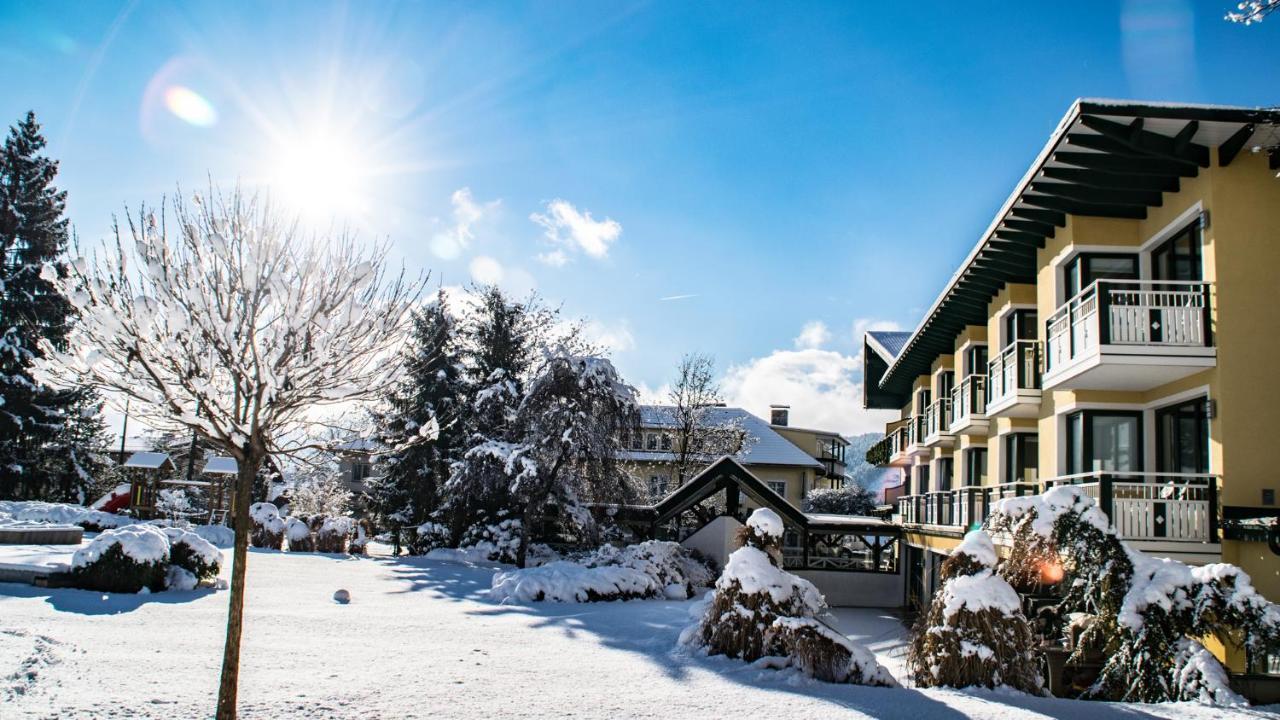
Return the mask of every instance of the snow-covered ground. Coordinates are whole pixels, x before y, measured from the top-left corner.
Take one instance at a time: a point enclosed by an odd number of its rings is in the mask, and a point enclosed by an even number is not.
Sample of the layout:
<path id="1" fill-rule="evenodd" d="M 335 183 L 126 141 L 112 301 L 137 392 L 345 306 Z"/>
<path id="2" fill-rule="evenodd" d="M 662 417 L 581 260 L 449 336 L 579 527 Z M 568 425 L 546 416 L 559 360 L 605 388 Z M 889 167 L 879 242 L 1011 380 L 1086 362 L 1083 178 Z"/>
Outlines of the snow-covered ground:
<path id="1" fill-rule="evenodd" d="M 676 648 L 676 639 L 696 602 L 655 600 L 592 604 L 496 605 L 485 597 L 495 568 L 416 558 L 359 558 L 252 550 L 241 682 L 241 714 L 251 718 L 501 717 L 650 718 L 884 718 L 1170 718 L 1277 717 L 1261 709 L 1227 711 L 1195 705 L 1121 706 L 1030 697 L 1011 693 L 874 688 L 824 685 L 794 673 L 754 669 L 728 659 L 696 657 Z M 129 596 L 0 583 L 0 718 L 206 717 L 212 713 L 218 678 L 228 594 L 205 589 Z M 905 631 L 888 612 L 842 609 L 834 614 L 838 627 L 873 649 L 886 666 L 901 679 Z M 331 595 L 340 587 L 351 591 L 350 605 L 336 604 Z"/>

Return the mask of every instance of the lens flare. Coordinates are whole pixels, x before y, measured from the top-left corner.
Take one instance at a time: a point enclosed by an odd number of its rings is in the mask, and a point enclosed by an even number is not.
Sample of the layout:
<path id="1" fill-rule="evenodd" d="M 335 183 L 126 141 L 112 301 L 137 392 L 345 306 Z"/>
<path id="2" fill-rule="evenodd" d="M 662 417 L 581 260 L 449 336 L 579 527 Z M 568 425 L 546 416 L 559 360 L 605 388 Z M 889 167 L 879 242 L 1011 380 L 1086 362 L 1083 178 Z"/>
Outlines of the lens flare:
<path id="1" fill-rule="evenodd" d="M 210 127 L 216 124 L 218 117 L 217 112 L 211 103 L 198 93 L 187 87 L 180 85 L 172 85 L 164 90 L 164 104 L 170 112 L 180 119 L 192 125 L 199 127 Z"/>
<path id="2" fill-rule="evenodd" d="M 1062 580 L 1064 576 L 1064 570 L 1060 563 L 1050 560 L 1042 563 L 1039 570 L 1041 583 L 1045 585 L 1052 585 L 1056 584 Z"/>

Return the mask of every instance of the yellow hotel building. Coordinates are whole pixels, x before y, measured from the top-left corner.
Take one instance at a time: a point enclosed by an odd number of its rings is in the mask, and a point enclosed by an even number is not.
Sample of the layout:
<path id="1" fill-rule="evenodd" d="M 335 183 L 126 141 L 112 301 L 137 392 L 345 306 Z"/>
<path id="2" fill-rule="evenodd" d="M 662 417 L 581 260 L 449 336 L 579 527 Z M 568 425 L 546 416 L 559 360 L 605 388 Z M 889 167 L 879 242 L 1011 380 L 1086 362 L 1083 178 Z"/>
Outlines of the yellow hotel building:
<path id="1" fill-rule="evenodd" d="M 1280 314 L 1275 303 L 1280 282 L 1280 110 L 1081 99 L 1073 104 L 1029 169 L 913 332 L 866 334 L 864 406 L 899 411 L 884 440 L 867 454 L 870 462 L 901 469 L 903 484 L 893 512 L 905 529 L 906 603 L 917 605 L 932 596 L 940 561 L 967 529 L 983 521 L 996 500 L 1066 484 L 1079 485 L 1098 500 L 1119 535 L 1147 552 L 1195 564 L 1224 561 L 1240 565 L 1269 599 L 1280 602 L 1280 543 L 1274 526 L 1280 482 Z"/>

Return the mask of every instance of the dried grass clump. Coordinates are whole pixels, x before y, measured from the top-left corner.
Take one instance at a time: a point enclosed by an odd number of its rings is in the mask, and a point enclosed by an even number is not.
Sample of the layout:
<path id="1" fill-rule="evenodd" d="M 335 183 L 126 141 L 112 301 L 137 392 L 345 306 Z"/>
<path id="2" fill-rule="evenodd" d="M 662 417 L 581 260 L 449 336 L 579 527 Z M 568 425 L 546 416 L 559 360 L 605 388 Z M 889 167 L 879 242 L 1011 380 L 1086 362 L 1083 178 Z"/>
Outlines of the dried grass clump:
<path id="1" fill-rule="evenodd" d="M 994 572 L 994 549 L 986 532 L 973 531 L 943 564 L 939 575 L 944 585 L 934 596 L 928 610 L 915 624 L 908 652 L 908 666 L 920 687 L 946 686 L 960 688 L 974 686 L 990 688 L 1005 686 L 1033 694 L 1044 694 L 1034 632 L 1020 608 L 1020 600 L 1011 585 Z"/>
<path id="2" fill-rule="evenodd" d="M 256 503 L 251 506 L 250 514 L 253 526 L 250 536 L 250 543 L 254 548 L 273 549 L 278 550 L 282 548 L 284 537 L 285 524 L 276 506 L 270 503 Z"/>
<path id="3" fill-rule="evenodd" d="M 865 648 L 852 642 L 815 619 L 809 618 L 779 618 L 772 626 L 765 644 L 788 658 L 788 664 L 809 676 L 824 682 L 889 687 L 897 686 L 890 673 L 877 662 L 873 654 Z"/>

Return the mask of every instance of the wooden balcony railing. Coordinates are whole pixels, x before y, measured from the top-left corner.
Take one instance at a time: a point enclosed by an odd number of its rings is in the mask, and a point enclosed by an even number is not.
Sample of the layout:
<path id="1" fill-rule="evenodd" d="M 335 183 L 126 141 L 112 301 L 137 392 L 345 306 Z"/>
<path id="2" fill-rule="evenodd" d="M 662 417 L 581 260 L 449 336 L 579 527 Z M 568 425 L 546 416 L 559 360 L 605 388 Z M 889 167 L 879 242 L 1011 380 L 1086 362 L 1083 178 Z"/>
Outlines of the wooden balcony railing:
<path id="1" fill-rule="evenodd" d="M 1070 364 L 1075 360 L 1097 351 L 1101 345 L 1172 347 L 1205 347 L 1213 345 L 1209 330 L 1210 284 L 1201 282 L 1100 280 L 1093 283 L 1062 305 L 1046 322 L 1045 372 L 1049 374 Z"/>
<path id="2" fill-rule="evenodd" d="M 1132 473 L 1089 472 L 1044 480 L 1046 488 L 1061 485 L 1077 485 L 1097 501 L 1101 509 L 1110 519 L 1118 535 L 1124 539 L 1146 540 L 1218 542 L 1218 476 L 1209 474 L 1161 473 L 1150 472 Z"/>
<path id="3" fill-rule="evenodd" d="M 1006 347 L 994 358 L 989 361 L 986 406 L 992 406 L 1003 402 L 1014 396 L 1021 390 L 1038 390 L 1041 386 L 1041 375 L 1038 361 L 1040 348 L 1040 342 L 1033 340 L 1017 340 Z"/>
<path id="4" fill-rule="evenodd" d="M 973 374 L 965 377 L 952 391 L 949 409 L 949 424 L 951 428 L 963 425 L 973 420 L 985 419 L 987 375 Z"/>

